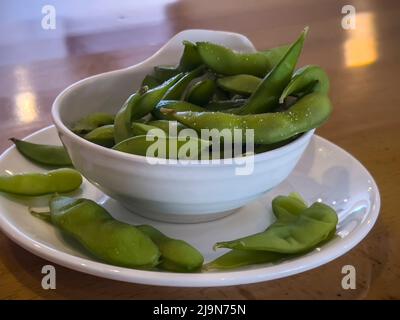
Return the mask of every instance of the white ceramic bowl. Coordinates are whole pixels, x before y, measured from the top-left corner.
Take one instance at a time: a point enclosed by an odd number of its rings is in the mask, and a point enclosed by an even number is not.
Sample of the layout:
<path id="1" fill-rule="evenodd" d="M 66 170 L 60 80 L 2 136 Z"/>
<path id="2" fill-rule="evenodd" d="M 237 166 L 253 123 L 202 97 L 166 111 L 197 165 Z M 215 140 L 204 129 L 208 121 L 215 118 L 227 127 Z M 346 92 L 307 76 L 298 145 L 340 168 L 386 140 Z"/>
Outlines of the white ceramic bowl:
<path id="1" fill-rule="evenodd" d="M 186 30 L 176 35 L 154 55 L 143 62 L 129 68 L 101 74 L 82 80 L 65 89 L 56 99 L 52 108 L 52 116 L 61 140 L 68 151 L 75 167 L 89 180 L 108 195 L 119 201 L 130 210 L 147 217 L 158 220 L 183 223 L 213 220 L 226 215 L 281 183 L 292 171 L 310 141 L 314 130 L 308 132 L 286 146 L 254 156 L 254 169 L 251 175 L 236 175 L 238 166 L 235 162 L 225 163 L 160 164 L 156 165 L 150 164 L 145 157 L 122 153 L 93 144 L 74 134 L 67 128 L 74 122 L 84 116 L 94 112 L 103 112 L 116 113 L 129 95 L 138 88 L 144 76 L 152 70 L 153 66 L 165 64 L 176 64 L 182 52 L 182 40 L 216 42 L 237 50 L 252 52 L 256 49 L 244 35 L 226 32 L 203 30 Z"/>

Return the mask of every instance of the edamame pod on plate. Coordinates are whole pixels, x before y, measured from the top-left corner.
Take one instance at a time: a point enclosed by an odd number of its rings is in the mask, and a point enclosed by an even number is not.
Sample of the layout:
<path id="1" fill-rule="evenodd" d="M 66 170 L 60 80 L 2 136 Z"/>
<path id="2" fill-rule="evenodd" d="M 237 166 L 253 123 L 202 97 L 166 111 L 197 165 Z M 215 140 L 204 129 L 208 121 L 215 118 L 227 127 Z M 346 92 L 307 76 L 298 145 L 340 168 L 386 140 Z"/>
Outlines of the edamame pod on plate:
<path id="1" fill-rule="evenodd" d="M 38 196 L 48 194 L 69 192 L 78 189 L 82 183 L 82 176 L 78 171 L 68 168 L 62 168 L 60 169 L 52 170 L 45 173 L 38 173 L 34 172 L 30 173 L 22 173 L 10 175 L 4 175 L 0 176 L 0 192 L 4 192 L 18 195 L 31 196 Z"/>
<path id="2" fill-rule="evenodd" d="M 261 251 L 237 250 L 232 250 L 205 265 L 205 269 L 232 269 L 250 265 L 266 263 L 276 262 L 288 256 L 287 255 L 275 252 Z"/>
<path id="3" fill-rule="evenodd" d="M 26 157 L 34 162 L 44 165 L 55 166 L 71 166 L 72 164 L 71 160 L 67 152 L 63 146 L 59 146 L 39 144 L 33 143 L 27 141 L 19 140 L 15 138 L 11 138 L 10 140 L 13 141 L 18 151 Z"/>
<path id="4" fill-rule="evenodd" d="M 89 199 L 75 199 L 67 197 L 58 196 L 51 199 L 50 204 L 51 223 L 78 241 L 92 254 L 96 257 L 110 264 L 126 267 L 135 268 L 147 268 L 157 266 L 160 253 L 158 248 L 148 236 L 133 226 L 116 220 L 101 206 Z"/>
<path id="5" fill-rule="evenodd" d="M 338 220 L 336 212 L 330 207 L 322 203 L 316 202 L 308 208 L 304 210 L 296 219 L 286 222 L 282 222 L 278 220 L 266 229 L 266 231 L 246 237 L 231 241 L 220 242 L 215 245 L 216 248 L 227 248 L 243 250 L 257 250 L 293 254 L 305 252 L 315 247 L 315 246 L 328 238 L 336 228 Z"/>
<path id="6" fill-rule="evenodd" d="M 195 248 L 183 240 L 174 239 L 167 236 L 155 228 L 149 225 L 141 225 L 136 227 L 152 239 L 152 240 L 158 247 L 161 253 L 161 260 L 159 267 L 166 270 L 178 272 L 191 272 L 199 270 L 203 263 L 204 259 L 201 253 Z"/>

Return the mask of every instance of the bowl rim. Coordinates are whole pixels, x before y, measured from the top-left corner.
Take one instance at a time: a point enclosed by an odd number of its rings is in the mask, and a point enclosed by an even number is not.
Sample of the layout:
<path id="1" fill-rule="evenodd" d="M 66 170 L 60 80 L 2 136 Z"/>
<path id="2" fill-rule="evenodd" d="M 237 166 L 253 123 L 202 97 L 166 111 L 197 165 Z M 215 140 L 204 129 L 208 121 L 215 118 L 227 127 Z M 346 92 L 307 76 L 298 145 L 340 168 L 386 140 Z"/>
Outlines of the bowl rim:
<path id="1" fill-rule="evenodd" d="M 101 78 L 105 78 L 118 75 L 127 72 L 134 72 L 138 69 L 145 67 L 155 57 L 159 55 L 169 42 L 167 42 L 151 56 L 136 64 L 128 67 L 110 71 L 93 75 L 80 80 L 70 85 L 60 92 L 55 99 L 52 105 L 51 112 L 52 119 L 59 133 L 61 132 L 82 148 L 88 149 L 93 152 L 101 154 L 110 158 L 142 163 L 149 163 L 148 158 L 159 159 L 157 158 L 149 157 L 121 152 L 95 144 L 74 133 L 63 121 L 60 114 L 61 102 L 66 96 L 70 94 L 76 89 L 82 86 L 95 81 Z M 265 161 L 266 160 L 276 158 L 296 149 L 308 140 L 310 140 L 316 129 L 312 129 L 302 133 L 301 136 L 278 148 L 257 154 L 254 154 L 246 157 L 253 157 L 255 162 Z M 227 166 L 236 165 L 234 159 L 243 158 L 245 157 L 237 157 L 235 158 L 229 158 L 225 160 L 233 160 L 230 163 L 221 159 L 211 160 L 191 160 L 187 162 L 180 160 L 172 162 L 171 161 L 159 162 L 158 165 L 169 166 L 180 166 L 182 165 L 191 167 L 196 166 Z M 219 32 L 227 34 L 235 34 L 230 32 L 198 29 L 190 29 L 184 31 L 198 31 Z M 170 40 L 179 35 L 179 33 L 170 39 Z"/>

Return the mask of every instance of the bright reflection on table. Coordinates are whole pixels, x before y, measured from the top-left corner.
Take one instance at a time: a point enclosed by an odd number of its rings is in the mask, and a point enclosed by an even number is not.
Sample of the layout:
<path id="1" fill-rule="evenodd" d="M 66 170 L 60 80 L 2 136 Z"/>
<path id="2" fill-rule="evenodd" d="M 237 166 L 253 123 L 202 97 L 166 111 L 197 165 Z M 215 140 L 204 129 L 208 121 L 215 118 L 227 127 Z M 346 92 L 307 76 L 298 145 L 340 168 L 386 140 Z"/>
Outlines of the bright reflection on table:
<path id="1" fill-rule="evenodd" d="M 18 66 L 14 71 L 15 81 L 16 79 L 17 93 L 15 97 L 15 103 L 16 105 L 15 114 L 19 121 L 23 123 L 27 123 L 35 121 L 37 119 L 38 115 L 36 96 L 33 92 L 29 77 L 29 73 L 24 67 Z"/>
<path id="2" fill-rule="evenodd" d="M 356 14 L 356 28 L 353 30 L 346 30 L 348 37 L 344 44 L 345 63 L 347 67 L 359 67 L 368 65 L 373 63 L 377 60 L 378 56 L 377 50 L 376 31 L 375 17 L 373 13 L 369 12 L 364 12 Z"/>
<path id="3" fill-rule="evenodd" d="M 15 100 L 16 108 L 15 113 L 19 121 L 24 123 L 28 123 L 36 120 L 38 116 L 37 106 L 36 101 L 36 97 L 34 93 L 30 91 L 29 91 L 19 93 L 15 96 Z"/>

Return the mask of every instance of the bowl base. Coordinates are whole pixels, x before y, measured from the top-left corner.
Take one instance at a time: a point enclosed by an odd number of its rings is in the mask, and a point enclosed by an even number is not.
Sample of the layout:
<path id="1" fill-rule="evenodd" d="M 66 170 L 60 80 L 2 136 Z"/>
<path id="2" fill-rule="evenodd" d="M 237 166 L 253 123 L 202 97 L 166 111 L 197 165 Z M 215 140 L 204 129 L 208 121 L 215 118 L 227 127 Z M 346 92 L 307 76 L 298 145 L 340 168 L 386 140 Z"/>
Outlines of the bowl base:
<path id="1" fill-rule="evenodd" d="M 162 213 L 149 211 L 148 209 L 142 210 L 136 206 L 134 207 L 121 203 L 123 206 L 131 212 L 138 215 L 152 220 L 171 223 L 187 224 L 196 223 L 200 223 L 212 221 L 220 219 L 230 215 L 237 211 L 239 208 L 229 210 L 215 213 L 201 214 L 192 214 L 188 215 L 176 214 L 171 213 L 171 214 Z"/>

